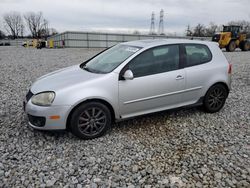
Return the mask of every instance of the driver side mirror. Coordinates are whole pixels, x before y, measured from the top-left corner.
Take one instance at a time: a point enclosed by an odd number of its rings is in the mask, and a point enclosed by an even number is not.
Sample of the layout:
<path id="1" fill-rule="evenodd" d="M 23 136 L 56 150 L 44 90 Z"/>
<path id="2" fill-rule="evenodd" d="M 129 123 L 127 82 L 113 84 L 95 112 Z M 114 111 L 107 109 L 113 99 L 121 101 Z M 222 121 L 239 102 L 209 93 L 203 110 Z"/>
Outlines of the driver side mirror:
<path id="1" fill-rule="evenodd" d="M 123 78 L 126 80 L 133 80 L 134 76 L 131 70 L 126 70 L 124 74 L 123 73 Z"/>

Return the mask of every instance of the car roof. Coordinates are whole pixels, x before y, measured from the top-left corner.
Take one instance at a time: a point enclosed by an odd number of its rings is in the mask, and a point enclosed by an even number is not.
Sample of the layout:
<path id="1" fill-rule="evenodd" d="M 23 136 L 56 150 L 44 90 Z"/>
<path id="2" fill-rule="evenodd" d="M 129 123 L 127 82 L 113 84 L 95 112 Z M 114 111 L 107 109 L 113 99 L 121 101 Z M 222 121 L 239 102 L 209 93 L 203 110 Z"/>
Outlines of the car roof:
<path id="1" fill-rule="evenodd" d="M 197 40 L 183 39 L 148 39 L 146 40 L 142 40 L 132 41 L 121 43 L 127 45 L 140 47 L 145 48 L 157 46 L 163 45 L 174 44 L 190 43 L 193 44 L 209 44 L 213 42 Z"/>

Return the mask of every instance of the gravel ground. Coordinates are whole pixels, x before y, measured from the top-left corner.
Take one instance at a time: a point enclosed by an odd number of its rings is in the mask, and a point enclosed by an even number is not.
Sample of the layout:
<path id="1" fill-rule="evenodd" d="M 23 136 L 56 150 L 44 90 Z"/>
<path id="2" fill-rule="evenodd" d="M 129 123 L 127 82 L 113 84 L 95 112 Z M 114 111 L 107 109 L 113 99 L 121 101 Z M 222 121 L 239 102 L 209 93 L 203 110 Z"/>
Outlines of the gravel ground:
<path id="1" fill-rule="evenodd" d="M 250 52 L 244 52 L 224 53 L 233 64 L 233 77 L 232 90 L 224 108 L 219 113 L 207 114 L 198 109 L 185 109 L 163 112 L 134 119 L 116 124 L 111 132 L 100 138 L 86 141 L 78 139 L 68 132 L 46 132 L 36 131 L 28 127 L 22 108 L 22 101 L 31 83 L 38 77 L 53 70 L 79 63 L 97 53 L 101 49 L 44 49 L 40 50 L 11 47 L 0 47 L 0 148 L 0 187 L 131 187 L 246 187 L 250 187 L 250 62 Z"/>

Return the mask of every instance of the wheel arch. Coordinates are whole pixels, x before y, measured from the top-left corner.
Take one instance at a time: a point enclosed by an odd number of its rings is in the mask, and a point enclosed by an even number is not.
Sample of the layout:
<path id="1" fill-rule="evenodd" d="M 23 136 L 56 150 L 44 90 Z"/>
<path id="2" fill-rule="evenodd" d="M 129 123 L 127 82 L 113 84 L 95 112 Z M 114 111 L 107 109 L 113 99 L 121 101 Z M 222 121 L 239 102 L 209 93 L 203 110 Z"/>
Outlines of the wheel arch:
<path id="1" fill-rule="evenodd" d="M 232 42 L 236 42 L 235 43 L 237 49 L 237 40 L 239 39 L 235 38 L 231 38 L 228 43 L 227 46 Z"/>
<path id="2" fill-rule="evenodd" d="M 87 99 L 83 101 L 80 102 L 71 109 L 67 117 L 66 122 L 66 129 L 70 129 L 70 121 L 72 114 L 76 108 L 77 108 L 81 105 L 85 103 L 94 102 L 98 102 L 103 104 L 108 107 L 108 108 L 110 111 L 111 115 L 111 119 L 112 123 L 114 123 L 116 118 L 114 109 L 112 105 L 108 102 L 106 100 L 97 98 L 92 98 L 94 99 Z"/>

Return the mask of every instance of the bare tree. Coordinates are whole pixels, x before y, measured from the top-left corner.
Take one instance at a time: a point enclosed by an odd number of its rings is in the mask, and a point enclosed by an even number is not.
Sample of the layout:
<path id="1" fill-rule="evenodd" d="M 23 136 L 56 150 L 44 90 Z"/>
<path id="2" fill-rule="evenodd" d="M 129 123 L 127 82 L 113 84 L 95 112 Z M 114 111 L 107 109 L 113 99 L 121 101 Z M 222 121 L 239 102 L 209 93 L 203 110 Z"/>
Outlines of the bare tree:
<path id="1" fill-rule="evenodd" d="M 48 22 L 45 18 L 43 21 L 43 28 L 41 28 L 41 30 L 39 32 L 40 37 L 43 38 L 48 39 L 46 38 L 50 35 L 49 30 Z"/>
<path id="2" fill-rule="evenodd" d="M 0 30 L 0 39 L 4 39 L 5 37 L 5 33 L 4 32 Z"/>
<path id="3" fill-rule="evenodd" d="M 214 24 L 216 23 L 210 22 L 209 26 L 205 28 L 207 29 L 204 30 L 206 30 L 205 34 L 206 33 L 205 35 L 211 37 L 209 36 L 213 36 L 216 32 L 218 28 L 218 25 Z"/>
<path id="4" fill-rule="evenodd" d="M 58 34 L 58 31 L 54 28 L 50 28 L 49 30 L 49 34 L 50 36 Z"/>
<path id="5" fill-rule="evenodd" d="M 199 23 L 197 26 L 195 26 L 193 34 L 193 36 L 200 37 L 204 37 L 205 35 L 205 26 Z"/>
<path id="6" fill-rule="evenodd" d="M 208 26 L 205 26 L 201 24 L 197 24 L 192 30 L 189 24 L 187 27 L 186 32 L 186 36 L 190 36 L 205 37 L 205 36 L 209 37 L 213 36 L 216 32 L 220 32 L 223 31 L 223 25 L 218 25 L 212 22 L 210 22 Z M 242 27 L 242 32 L 246 33 L 248 38 L 250 38 L 250 22 L 245 20 L 242 20 L 238 21 L 231 21 L 226 24 L 229 25 L 238 25 Z"/>
<path id="7" fill-rule="evenodd" d="M 193 33 L 191 29 L 190 25 L 188 25 L 186 31 L 186 36 L 192 36 L 192 32 Z"/>
<path id="8" fill-rule="evenodd" d="M 29 12 L 24 15 L 24 16 L 26 23 L 31 33 L 33 38 L 39 38 L 48 36 L 48 22 L 47 20 L 43 18 L 43 16 L 42 12 L 37 13 L 31 12 Z"/>
<path id="9" fill-rule="evenodd" d="M 22 18 L 20 13 L 16 12 L 9 12 L 11 13 L 6 13 L 3 17 L 3 18 L 5 25 L 6 31 L 15 39 L 21 36 L 21 33 L 23 33 L 24 27 Z"/>
<path id="10" fill-rule="evenodd" d="M 220 32 L 224 31 L 223 30 L 223 25 L 221 24 L 222 25 L 218 25 L 217 31 Z"/>

